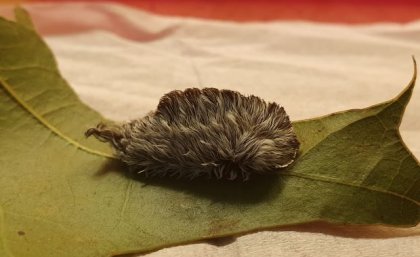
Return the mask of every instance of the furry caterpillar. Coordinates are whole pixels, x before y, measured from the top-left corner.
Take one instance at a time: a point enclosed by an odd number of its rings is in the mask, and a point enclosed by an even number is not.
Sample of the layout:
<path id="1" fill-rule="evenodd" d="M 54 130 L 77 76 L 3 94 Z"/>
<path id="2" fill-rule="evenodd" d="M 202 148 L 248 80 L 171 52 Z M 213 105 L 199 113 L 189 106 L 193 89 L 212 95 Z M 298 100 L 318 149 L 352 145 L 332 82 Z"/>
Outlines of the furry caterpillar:
<path id="1" fill-rule="evenodd" d="M 114 124 L 106 125 L 102 123 L 86 131 L 86 136 L 94 136 L 100 140 L 111 144 L 115 150 L 117 157 L 127 164 L 130 170 L 150 176 L 162 176 L 166 175 L 191 178 L 203 176 L 233 180 L 239 178 L 247 181 L 252 173 L 263 174 L 275 173 L 291 164 L 297 156 L 299 144 L 288 116 L 282 107 L 275 103 L 268 103 L 255 96 L 244 96 L 237 92 L 229 90 L 220 90 L 213 88 L 190 88 L 183 91 L 175 90 L 163 96 L 160 101 L 156 111 L 150 113 L 142 118 L 118 125 Z"/>

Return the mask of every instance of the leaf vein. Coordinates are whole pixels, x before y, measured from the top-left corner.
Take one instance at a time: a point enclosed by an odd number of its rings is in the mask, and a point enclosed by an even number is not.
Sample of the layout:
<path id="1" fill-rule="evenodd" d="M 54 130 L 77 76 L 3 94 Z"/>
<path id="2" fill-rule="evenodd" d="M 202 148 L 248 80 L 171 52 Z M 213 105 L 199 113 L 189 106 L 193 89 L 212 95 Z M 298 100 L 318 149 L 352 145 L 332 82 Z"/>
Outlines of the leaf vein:
<path id="1" fill-rule="evenodd" d="M 0 78 L 0 84 L 9 94 L 16 101 L 35 118 L 42 124 L 49 129 L 58 136 L 73 145 L 77 148 L 89 153 L 97 155 L 103 157 L 112 159 L 116 159 L 117 158 L 109 154 L 96 150 L 87 147 L 83 145 L 69 137 L 64 134 L 55 127 L 52 125 L 27 104 L 24 100 L 20 99 L 20 98 L 17 93 L 13 90 L 11 86 L 6 83 Z"/>
<path id="2" fill-rule="evenodd" d="M 417 205 L 420 205 L 420 202 L 403 195 L 390 191 L 379 189 L 372 187 L 364 186 L 359 184 L 353 183 L 344 182 L 328 177 L 314 176 L 306 174 L 302 174 L 293 172 L 287 172 L 289 173 L 285 173 L 282 175 L 289 176 L 293 176 L 305 179 L 327 183 L 331 183 L 335 184 L 348 186 L 367 190 L 379 193 L 391 195 L 411 202 Z"/>
<path id="3" fill-rule="evenodd" d="M 29 66 L 25 66 L 7 67 L 9 68 L 2 67 L 1 66 L 0 71 L 15 71 L 27 69 L 38 69 L 47 72 L 55 74 L 59 76 L 61 76 L 60 75 L 57 70 L 51 69 L 45 67 L 33 65 L 27 65 Z"/>
<path id="4" fill-rule="evenodd" d="M 129 200 L 130 194 L 132 187 L 132 180 L 128 180 L 127 185 L 125 192 L 124 201 L 120 211 L 119 218 L 117 223 L 114 227 L 113 230 L 114 230 L 122 223 L 123 217 L 125 213 L 126 208 Z"/>

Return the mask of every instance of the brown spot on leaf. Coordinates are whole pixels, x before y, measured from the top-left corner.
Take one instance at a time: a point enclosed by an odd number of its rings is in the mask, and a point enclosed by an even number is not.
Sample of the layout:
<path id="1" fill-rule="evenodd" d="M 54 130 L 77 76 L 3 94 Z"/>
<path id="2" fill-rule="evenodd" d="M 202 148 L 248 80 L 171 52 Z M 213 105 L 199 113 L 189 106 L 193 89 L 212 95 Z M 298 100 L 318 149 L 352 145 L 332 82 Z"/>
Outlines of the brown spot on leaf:
<path id="1" fill-rule="evenodd" d="M 17 232 L 19 236 L 24 236 L 26 233 L 23 231 L 19 231 Z"/>

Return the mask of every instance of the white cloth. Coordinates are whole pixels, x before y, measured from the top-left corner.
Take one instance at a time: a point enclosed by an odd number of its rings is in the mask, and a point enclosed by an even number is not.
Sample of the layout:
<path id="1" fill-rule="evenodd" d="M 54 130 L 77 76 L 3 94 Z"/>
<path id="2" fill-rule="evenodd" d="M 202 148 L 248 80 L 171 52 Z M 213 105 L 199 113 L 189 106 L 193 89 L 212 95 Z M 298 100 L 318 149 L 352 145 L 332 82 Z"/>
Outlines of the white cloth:
<path id="1" fill-rule="evenodd" d="M 397 95 L 409 82 L 413 71 L 411 55 L 416 55 L 420 62 L 420 21 L 407 24 L 380 24 L 357 26 L 303 22 L 239 23 L 168 17 L 163 17 L 117 5 L 93 4 L 76 4 L 54 5 L 45 4 L 27 6 L 56 56 L 61 70 L 83 101 L 109 118 L 123 120 L 139 117 L 156 108 L 159 98 L 170 90 L 209 86 L 236 90 L 246 94 L 254 94 L 270 101 L 275 101 L 283 105 L 293 121 L 353 108 L 363 108 L 389 99 Z M 358 256 L 393 257 L 420 256 L 420 226 L 409 229 L 388 228 L 380 226 L 344 226 L 315 223 L 306 225 L 292 226 L 273 231 L 255 233 L 239 237 L 234 243 L 219 247 L 203 243 L 168 248 L 146 255 L 151 257 L 176 256 L 230 256 L 240 257 L 263 256 Z M 401 128 L 402 137 L 415 156 L 420 157 L 420 85 L 418 85 L 408 106 Z"/>

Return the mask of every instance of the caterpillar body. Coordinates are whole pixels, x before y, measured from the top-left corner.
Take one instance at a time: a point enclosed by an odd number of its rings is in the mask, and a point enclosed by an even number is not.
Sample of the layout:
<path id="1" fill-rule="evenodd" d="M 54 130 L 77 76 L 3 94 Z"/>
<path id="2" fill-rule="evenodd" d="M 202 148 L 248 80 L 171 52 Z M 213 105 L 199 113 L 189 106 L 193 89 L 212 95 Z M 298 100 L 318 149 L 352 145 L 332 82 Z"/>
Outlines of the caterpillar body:
<path id="1" fill-rule="evenodd" d="M 119 124 L 100 124 L 86 131 L 86 136 L 94 136 L 102 141 L 110 143 L 115 150 L 116 156 L 125 163 L 133 171 L 150 176 L 162 176 L 166 175 L 193 179 L 202 176 L 233 180 L 238 179 L 248 180 L 251 174 L 269 174 L 278 172 L 293 163 L 297 156 L 299 148 L 299 143 L 288 116 L 282 107 L 276 103 L 269 103 L 253 95 L 245 96 L 235 91 L 210 88 L 190 88 L 183 91 L 177 90 L 170 92 L 162 97 L 156 110 L 142 118 Z"/>

